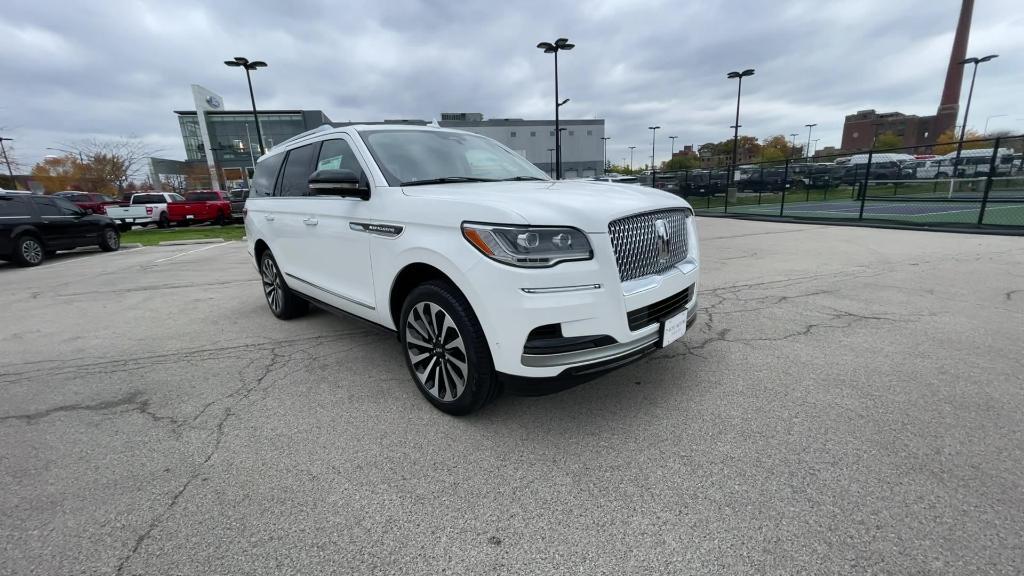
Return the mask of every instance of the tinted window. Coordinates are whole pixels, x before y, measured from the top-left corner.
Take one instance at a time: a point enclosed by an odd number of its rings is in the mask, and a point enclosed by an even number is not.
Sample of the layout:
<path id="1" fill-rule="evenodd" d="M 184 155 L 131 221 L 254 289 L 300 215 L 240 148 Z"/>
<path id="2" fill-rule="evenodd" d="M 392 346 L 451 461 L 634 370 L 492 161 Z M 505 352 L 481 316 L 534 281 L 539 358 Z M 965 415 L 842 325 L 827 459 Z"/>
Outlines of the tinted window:
<path id="1" fill-rule="evenodd" d="M 220 199 L 216 193 L 212 192 L 192 192 L 185 194 L 185 198 L 190 201 L 214 201 Z"/>
<path id="2" fill-rule="evenodd" d="M 179 194 L 175 193 L 170 193 L 169 195 L 170 201 L 174 202 L 178 202 L 185 201 L 185 198 Z"/>
<path id="3" fill-rule="evenodd" d="M 161 204 L 166 202 L 165 198 L 159 194 L 138 194 L 133 197 L 131 203 L 134 204 Z"/>
<path id="4" fill-rule="evenodd" d="M 361 177 L 363 172 L 361 167 L 348 143 L 340 139 L 335 140 L 328 140 L 323 142 L 315 170 L 332 169 L 344 169 L 349 170 Z"/>
<path id="5" fill-rule="evenodd" d="M 0 217 L 27 217 L 31 215 L 31 208 L 24 199 L 5 195 L 0 195 Z"/>
<path id="6" fill-rule="evenodd" d="M 85 211 L 73 203 L 64 198 L 58 198 L 52 198 L 52 200 L 58 207 L 60 209 L 61 215 L 67 216 L 80 215 L 85 214 Z"/>
<path id="7" fill-rule="evenodd" d="M 252 183 L 251 194 L 253 197 L 272 196 L 276 181 L 285 153 L 273 155 L 260 160 L 257 164 Z"/>
<path id="8" fill-rule="evenodd" d="M 278 196 L 308 196 L 308 179 L 312 172 L 313 157 L 316 150 L 316 143 L 292 149 L 288 154 L 284 169 L 280 180 Z"/>
<path id="9" fill-rule="evenodd" d="M 40 216 L 59 216 L 63 215 L 61 210 L 58 206 L 55 198 L 35 198 L 35 203 Z"/>

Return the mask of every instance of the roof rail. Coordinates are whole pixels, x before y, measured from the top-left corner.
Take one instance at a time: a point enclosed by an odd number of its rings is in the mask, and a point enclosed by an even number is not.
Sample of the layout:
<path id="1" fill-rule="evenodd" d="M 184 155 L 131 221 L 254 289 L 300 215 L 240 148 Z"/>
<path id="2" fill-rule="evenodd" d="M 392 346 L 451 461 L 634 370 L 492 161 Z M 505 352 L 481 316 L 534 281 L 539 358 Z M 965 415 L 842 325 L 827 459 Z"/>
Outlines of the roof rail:
<path id="1" fill-rule="evenodd" d="M 300 139 L 322 132 L 333 129 L 333 126 L 327 124 L 323 124 L 318 127 L 296 135 L 272 146 L 271 149 L 281 146 Z"/>

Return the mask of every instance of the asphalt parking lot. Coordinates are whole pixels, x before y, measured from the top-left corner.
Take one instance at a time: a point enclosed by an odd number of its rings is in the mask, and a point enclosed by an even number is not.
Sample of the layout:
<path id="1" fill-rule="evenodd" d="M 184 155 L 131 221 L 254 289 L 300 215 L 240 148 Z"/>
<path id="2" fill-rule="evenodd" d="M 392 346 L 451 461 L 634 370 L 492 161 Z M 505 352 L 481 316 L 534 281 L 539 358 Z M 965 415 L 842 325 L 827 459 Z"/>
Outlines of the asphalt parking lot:
<path id="1" fill-rule="evenodd" d="M 560 394 L 533 398 L 505 397 L 472 417 L 453 419 L 431 408 L 414 388 L 392 335 L 321 312 L 285 324 L 270 316 L 243 244 L 161 247 L 59 257 L 35 269 L 0 268 L 0 574 L 216 574 L 753 573 L 1020 574 L 1024 566 L 1024 242 L 1021 238 L 702 219 L 701 318 L 684 340 L 623 370 Z"/>

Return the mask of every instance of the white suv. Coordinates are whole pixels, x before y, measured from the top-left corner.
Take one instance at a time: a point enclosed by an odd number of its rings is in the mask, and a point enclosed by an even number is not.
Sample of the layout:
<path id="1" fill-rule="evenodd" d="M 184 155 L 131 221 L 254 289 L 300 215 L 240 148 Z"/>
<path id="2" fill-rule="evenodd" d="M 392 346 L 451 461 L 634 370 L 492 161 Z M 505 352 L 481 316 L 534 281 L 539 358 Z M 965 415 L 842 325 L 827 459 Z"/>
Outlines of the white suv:
<path id="1" fill-rule="evenodd" d="M 244 217 L 249 251 L 258 267 L 269 308 L 281 320 L 302 315 L 310 304 L 353 315 L 397 332 L 413 380 L 426 398 L 445 413 L 464 414 L 482 407 L 506 387 L 525 394 L 541 394 L 566 388 L 634 360 L 679 338 L 696 317 L 699 251 L 692 209 L 683 199 L 651 188 L 590 181 L 553 181 L 528 161 L 495 141 L 472 133 L 431 127 L 368 125 L 317 129 L 280 144 L 259 160 Z"/>

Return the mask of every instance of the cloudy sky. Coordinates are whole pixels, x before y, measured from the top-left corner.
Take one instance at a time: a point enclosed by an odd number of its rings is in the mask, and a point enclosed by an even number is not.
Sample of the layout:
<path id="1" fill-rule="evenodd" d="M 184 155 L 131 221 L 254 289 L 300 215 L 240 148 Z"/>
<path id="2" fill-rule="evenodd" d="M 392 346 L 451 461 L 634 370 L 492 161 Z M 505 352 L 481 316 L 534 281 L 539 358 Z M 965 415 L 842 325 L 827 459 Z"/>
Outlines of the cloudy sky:
<path id="1" fill-rule="evenodd" d="M 817 123 L 818 146 L 838 145 L 844 115 L 865 108 L 925 115 L 936 111 L 961 0 L 775 0 L 670 1 L 634 0 L 461 2 L 408 0 L 346 1 L 159 1 L 4 0 L 0 13 L 0 134 L 11 138 L 25 170 L 47 153 L 46 147 L 85 138 L 141 137 L 174 159 L 185 157 L 174 110 L 192 107 L 189 85 L 196 82 L 222 94 L 229 109 L 249 106 L 242 72 L 221 63 L 235 55 L 266 60 L 271 66 L 254 74 L 257 102 L 261 107 L 321 109 L 336 121 L 439 117 L 441 111 L 480 111 L 487 117 L 550 118 L 553 98 L 552 59 L 533 46 L 565 35 L 578 46 L 560 58 L 561 95 L 573 101 L 562 110 L 570 118 L 606 118 L 610 160 L 619 161 L 629 145 L 649 146 L 651 123 L 662 125 L 659 160 L 668 156 L 668 135 L 676 135 L 678 145 L 730 138 L 736 85 L 724 76 L 729 70 L 756 68 L 756 75 L 743 83 L 742 132 L 760 137 L 798 132 L 806 139 L 805 123 Z M 980 0 L 975 9 L 968 55 L 1001 54 L 1000 58 L 981 67 L 969 124 L 979 129 L 991 115 L 990 130 L 1024 131 L 1024 13 L 1019 0 Z"/>

